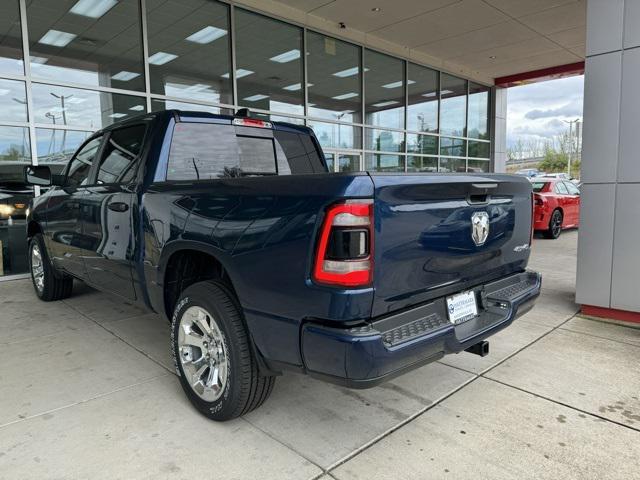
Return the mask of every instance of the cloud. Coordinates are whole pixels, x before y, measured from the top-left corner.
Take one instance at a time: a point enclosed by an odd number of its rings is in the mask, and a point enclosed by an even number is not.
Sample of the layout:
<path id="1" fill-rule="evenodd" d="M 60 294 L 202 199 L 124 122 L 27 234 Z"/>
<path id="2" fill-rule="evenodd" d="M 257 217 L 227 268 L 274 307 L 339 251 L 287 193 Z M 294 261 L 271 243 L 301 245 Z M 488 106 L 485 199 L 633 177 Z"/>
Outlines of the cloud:
<path id="1" fill-rule="evenodd" d="M 558 108 L 554 108 L 545 110 L 535 109 L 528 112 L 524 115 L 525 119 L 534 120 L 545 118 L 560 117 L 573 117 L 582 115 L 582 104 L 580 103 L 572 102 Z"/>

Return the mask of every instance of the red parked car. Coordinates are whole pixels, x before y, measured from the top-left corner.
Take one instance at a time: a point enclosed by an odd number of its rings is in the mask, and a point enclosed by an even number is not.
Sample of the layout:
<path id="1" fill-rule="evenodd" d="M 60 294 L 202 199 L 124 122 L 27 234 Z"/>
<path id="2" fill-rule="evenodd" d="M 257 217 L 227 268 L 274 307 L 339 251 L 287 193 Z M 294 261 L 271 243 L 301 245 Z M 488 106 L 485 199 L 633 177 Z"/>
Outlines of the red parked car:
<path id="1" fill-rule="evenodd" d="M 534 230 L 543 232 L 545 238 L 557 239 L 563 229 L 579 227 L 580 192 L 577 186 L 571 182 L 555 178 L 539 179 L 532 179 L 535 209 L 534 214 Z"/>

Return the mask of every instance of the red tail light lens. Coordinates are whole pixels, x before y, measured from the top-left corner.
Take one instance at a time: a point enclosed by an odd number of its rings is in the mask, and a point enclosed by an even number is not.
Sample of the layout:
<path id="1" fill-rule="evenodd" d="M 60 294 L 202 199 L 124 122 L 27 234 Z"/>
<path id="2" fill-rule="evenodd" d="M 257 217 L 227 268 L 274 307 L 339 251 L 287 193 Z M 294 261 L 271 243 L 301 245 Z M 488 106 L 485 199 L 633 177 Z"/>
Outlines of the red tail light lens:
<path id="1" fill-rule="evenodd" d="M 529 244 L 531 247 L 533 240 L 535 224 L 535 204 L 537 204 L 537 197 L 533 192 L 531 195 L 531 222 L 530 239 Z"/>
<path id="2" fill-rule="evenodd" d="M 271 122 L 261 120 L 252 118 L 234 118 L 233 121 L 233 125 L 242 126 L 262 128 L 272 128 Z"/>
<path id="3" fill-rule="evenodd" d="M 313 271 L 313 279 L 318 283 L 348 287 L 364 287 L 372 284 L 373 270 L 373 201 L 357 201 L 334 205 L 328 209 L 320 231 Z"/>

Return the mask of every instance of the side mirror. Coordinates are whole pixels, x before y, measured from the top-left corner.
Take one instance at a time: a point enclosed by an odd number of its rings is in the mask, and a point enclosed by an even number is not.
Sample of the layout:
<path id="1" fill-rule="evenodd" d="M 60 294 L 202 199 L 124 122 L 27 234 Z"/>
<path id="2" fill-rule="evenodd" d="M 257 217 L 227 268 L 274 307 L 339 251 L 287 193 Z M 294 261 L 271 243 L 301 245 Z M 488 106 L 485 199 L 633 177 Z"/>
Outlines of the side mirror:
<path id="1" fill-rule="evenodd" d="M 43 186 L 52 186 L 52 176 L 50 168 L 47 166 L 25 166 L 24 169 L 25 182 L 30 185 Z"/>

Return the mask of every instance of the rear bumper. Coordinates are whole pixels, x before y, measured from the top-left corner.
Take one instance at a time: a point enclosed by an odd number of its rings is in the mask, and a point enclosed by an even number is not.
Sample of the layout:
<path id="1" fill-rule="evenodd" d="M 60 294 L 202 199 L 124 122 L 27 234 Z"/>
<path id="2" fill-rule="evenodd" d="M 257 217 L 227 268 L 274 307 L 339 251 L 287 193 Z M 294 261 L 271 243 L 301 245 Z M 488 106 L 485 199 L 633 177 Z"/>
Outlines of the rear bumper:
<path id="1" fill-rule="evenodd" d="M 305 323 L 301 335 L 301 343 L 304 366 L 309 375 L 353 388 L 368 388 L 388 380 L 405 372 L 436 360 L 449 353 L 457 353 L 485 339 L 509 325 L 518 317 L 532 308 L 541 288 L 541 276 L 534 272 L 523 272 L 486 284 L 474 287 L 480 313 L 476 318 L 457 325 L 451 324 L 447 318 L 445 297 L 439 298 L 428 304 L 410 310 L 373 320 L 368 326 L 346 329 L 330 327 L 315 323 Z"/>

